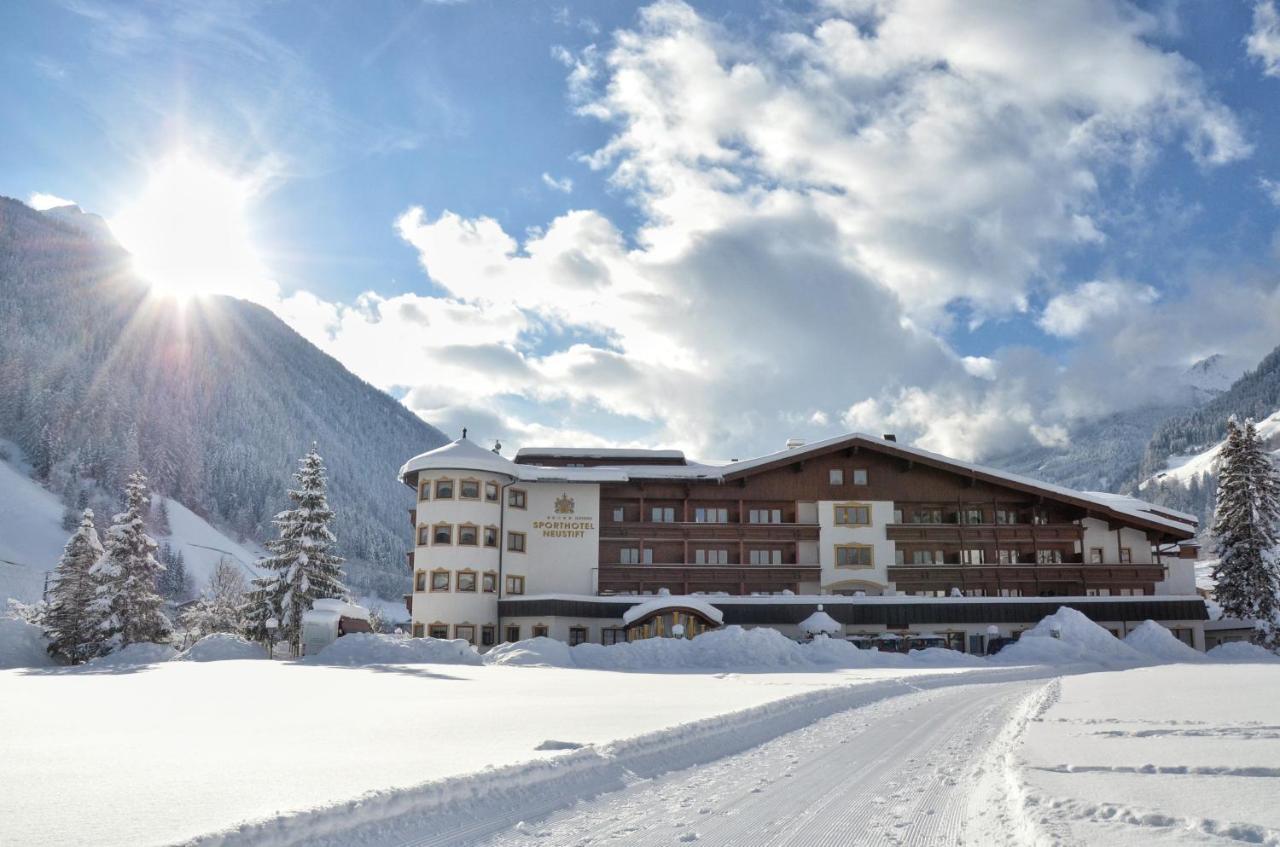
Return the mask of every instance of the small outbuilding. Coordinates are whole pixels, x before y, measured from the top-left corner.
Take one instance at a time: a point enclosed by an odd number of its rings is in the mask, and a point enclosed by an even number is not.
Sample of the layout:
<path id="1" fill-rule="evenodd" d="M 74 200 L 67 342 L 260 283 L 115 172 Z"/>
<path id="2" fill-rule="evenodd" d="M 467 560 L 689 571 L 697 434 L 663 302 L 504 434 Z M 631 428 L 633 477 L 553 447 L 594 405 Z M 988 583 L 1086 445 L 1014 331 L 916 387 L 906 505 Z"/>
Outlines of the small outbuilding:
<path id="1" fill-rule="evenodd" d="M 312 610 L 302 613 L 302 628 L 303 655 L 313 655 L 343 635 L 359 632 L 372 632 L 369 609 L 337 599 L 319 599 L 312 602 Z"/>
<path id="2" fill-rule="evenodd" d="M 825 635 L 831 637 L 839 637 L 842 632 L 842 625 L 823 610 L 823 605 L 819 604 L 815 612 L 800 622 L 799 627 L 801 632 L 806 638 L 811 639 L 819 635 Z"/>
<path id="3" fill-rule="evenodd" d="M 688 596 L 674 596 L 664 593 L 650 600 L 628 608 L 623 616 L 627 641 L 658 637 L 693 638 L 705 631 L 719 627 L 723 621 L 723 612 L 701 598 Z"/>

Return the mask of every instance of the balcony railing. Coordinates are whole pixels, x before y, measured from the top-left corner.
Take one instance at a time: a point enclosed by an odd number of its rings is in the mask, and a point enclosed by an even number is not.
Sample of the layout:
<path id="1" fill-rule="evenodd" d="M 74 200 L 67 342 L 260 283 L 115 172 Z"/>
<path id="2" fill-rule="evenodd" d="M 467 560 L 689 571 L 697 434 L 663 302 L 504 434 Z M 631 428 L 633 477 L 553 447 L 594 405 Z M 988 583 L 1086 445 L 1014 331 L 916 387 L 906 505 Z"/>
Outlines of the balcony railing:
<path id="1" fill-rule="evenodd" d="M 629 540 L 642 538 L 651 540 L 746 541 L 778 541 L 819 540 L 820 526 L 816 523 L 661 522 L 620 522 L 606 521 L 601 524 L 600 534 L 601 540 Z"/>
<path id="2" fill-rule="evenodd" d="M 931 542 L 954 543 L 981 542 L 998 543 L 1005 542 L 1058 541 L 1069 542 L 1083 539 L 1084 529 L 1082 525 L 1071 523 L 1041 524 L 1022 523 L 1018 524 L 970 524 L 954 523 L 932 524 L 895 523 L 886 526 L 886 535 L 889 540 L 897 542 Z"/>

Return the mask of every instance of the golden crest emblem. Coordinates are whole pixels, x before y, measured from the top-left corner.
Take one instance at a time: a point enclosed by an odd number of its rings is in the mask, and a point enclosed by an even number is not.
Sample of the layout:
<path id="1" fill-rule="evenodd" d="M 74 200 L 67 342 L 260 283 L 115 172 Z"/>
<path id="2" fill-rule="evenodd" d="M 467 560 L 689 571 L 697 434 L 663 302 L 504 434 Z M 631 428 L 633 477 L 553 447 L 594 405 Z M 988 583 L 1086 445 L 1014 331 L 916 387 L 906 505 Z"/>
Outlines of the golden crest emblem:
<path id="1" fill-rule="evenodd" d="M 561 494 L 563 495 L 555 500 L 555 512 L 558 514 L 573 514 L 575 505 L 574 499 L 565 494 Z"/>

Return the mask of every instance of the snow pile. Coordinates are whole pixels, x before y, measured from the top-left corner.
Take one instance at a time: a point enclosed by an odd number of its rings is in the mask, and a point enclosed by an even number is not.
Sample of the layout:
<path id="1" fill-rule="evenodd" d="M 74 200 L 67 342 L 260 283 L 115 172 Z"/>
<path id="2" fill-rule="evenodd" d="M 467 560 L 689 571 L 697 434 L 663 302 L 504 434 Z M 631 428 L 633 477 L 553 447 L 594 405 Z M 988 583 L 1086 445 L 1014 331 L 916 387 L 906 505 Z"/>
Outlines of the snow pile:
<path id="1" fill-rule="evenodd" d="M 91 660 L 84 665 L 91 668 L 120 667 L 152 664 L 172 660 L 177 654 L 175 648 L 168 644 L 150 643 L 135 643 L 106 655 Z"/>
<path id="2" fill-rule="evenodd" d="M 189 648 L 174 658 L 178 660 L 202 662 L 215 661 L 255 659 L 266 659 L 266 652 L 261 646 L 236 635 L 225 633 L 215 633 L 200 639 Z"/>
<path id="3" fill-rule="evenodd" d="M 40 628 L 20 620 L 9 618 L 0 618 L 0 668 L 35 667 L 43 667 L 54 664 L 46 649 L 47 643 Z"/>
<path id="4" fill-rule="evenodd" d="M 418 664 L 422 663 L 478 665 L 482 663 L 480 656 L 466 640 L 458 639 L 413 638 L 371 633 L 354 633 L 339 638 L 305 661 L 315 664 L 353 666 L 392 664 Z"/>
<path id="5" fill-rule="evenodd" d="M 842 625 L 825 612 L 820 605 L 816 611 L 799 624 L 800 631 L 808 635 L 826 634 L 831 635 L 839 635 L 842 630 Z"/>
<path id="6" fill-rule="evenodd" d="M 986 664 L 985 658 L 946 648 L 936 647 L 932 647 L 919 650 L 911 650 L 907 656 L 910 663 L 920 666 L 937 668 L 970 667 L 982 666 Z"/>
<path id="7" fill-rule="evenodd" d="M 1068 607 L 1061 607 L 1055 613 L 1044 618 L 1034 627 L 1024 632 L 1018 641 L 1000 651 L 991 661 L 1003 664 L 1058 664 L 1091 663 L 1111 667 L 1128 667 L 1151 663 L 1149 658 L 1118 639 L 1079 611 Z M 1055 630 L 1060 637 L 1054 637 Z"/>
<path id="8" fill-rule="evenodd" d="M 1206 656 L 1178 639 L 1166 628 L 1151 620 L 1146 620 L 1126 636 L 1124 643 L 1147 656 L 1162 662 L 1202 662 Z"/>
<path id="9" fill-rule="evenodd" d="M 545 637 L 537 637 L 512 643 L 504 643 L 488 651 L 483 658 L 483 664 L 544 667 L 574 667 L 575 663 L 570 655 L 570 647 L 563 642 Z"/>
<path id="10" fill-rule="evenodd" d="M 1207 652 L 1208 659 L 1225 662 L 1271 662 L 1280 661 L 1280 656 L 1273 652 L 1250 642 L 1239 641 L 1224 643 Z"/>

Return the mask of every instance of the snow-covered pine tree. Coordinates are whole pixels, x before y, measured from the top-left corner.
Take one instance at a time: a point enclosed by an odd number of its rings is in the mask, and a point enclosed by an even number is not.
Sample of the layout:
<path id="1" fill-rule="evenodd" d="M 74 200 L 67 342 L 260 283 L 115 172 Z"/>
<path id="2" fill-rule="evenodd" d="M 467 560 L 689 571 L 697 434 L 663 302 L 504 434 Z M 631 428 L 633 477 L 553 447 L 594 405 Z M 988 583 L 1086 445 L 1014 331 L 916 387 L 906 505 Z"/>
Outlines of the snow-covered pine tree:
<path id="1" fill-rule="evenodd" d="M 155 559 L 156 542 L 145 532 L 144 514 L 147 507 L 146 478 L 139 470 L 130 475 L 125 492 L 126 510 L 114 516 L 105 541 L 105 553 L 94 569 L 98 594 L 96 606 L 102 616 L 100 628 L 104 638 L 112 648 L 143 642 L 161 642 L 169 636 L 172 626 L 162 610 L 164 601 L 157 592 L 157 579 L 165 567 Z"/>
<path id="2" fill-rule="evenodd" d="M 180 622 L 192 638 L 197 640 L 212 633 L 240 633 L 244 623 L 242 614 L 247 586 L 241 570 L 228 559 L 222 557 L 217 564 L 199 600 L 182 615 Z"/>
<path id="3" fill-rule="evenodd" d="M 1217 498 L 1213 530 L 1220 559 L 1213 573 L 1216 584 L 1215 595 L 1225 616 L 1259 621 L 1255 640 L 1273 648 L 1280 645 L 1280 618 L 1277 594 L 1280 589 L 1280 553 L 1277 549 L 1277 525 L 1280 520 L 1280 477 L 1263 447 L 1251 419 L 1242 426 L 1232 419 L 1228 422 L 1227 439 L 1220 456 Z"/>
<path id="4" fill-rule="evenodd" d="M 78 528 L 66 544 L 52 577 L 47 607 L 43 621 L 50 655 L 69 664 L 79 664 L 99 653 L 102 637 L 100 623 L 95 606 L 96 583 L 91 570 L 103 555 L 104 549 L 94 525 L 92 510 L 85 509 Z"/>
<path id="5" fill-rule="evenodd" d="M 163 497 L 157 496 L 153 505 L 152 514 L 152 525 L 156 533 L 160 535 L 168 536 L 172 534 L 167 499 Z"/>
<path id="6" fill-rule="evenodd" d="M 341 566 L 344 560 L 333 553 L 336 539 L 330 528 L 334 514 L 327 504 L 325 467 L 314 443 L 294 475 L 299 487 L 287 492 L 295 507 L 278 514 L 273 521 L 279 531 L 279 538 L 265 543 L 273 555 L 260 561 L 258 565 L 271 572 L 267 576 L 255 579 L 247 616 L 252 637 L 263 640 L 267 638 L 266 620 L 273 617 L 278 620 L 277 639 L 289 642 L 296 653 L 301 647 L 301 619 L 314 600 L 325 598 L 347 599 Z"/>

